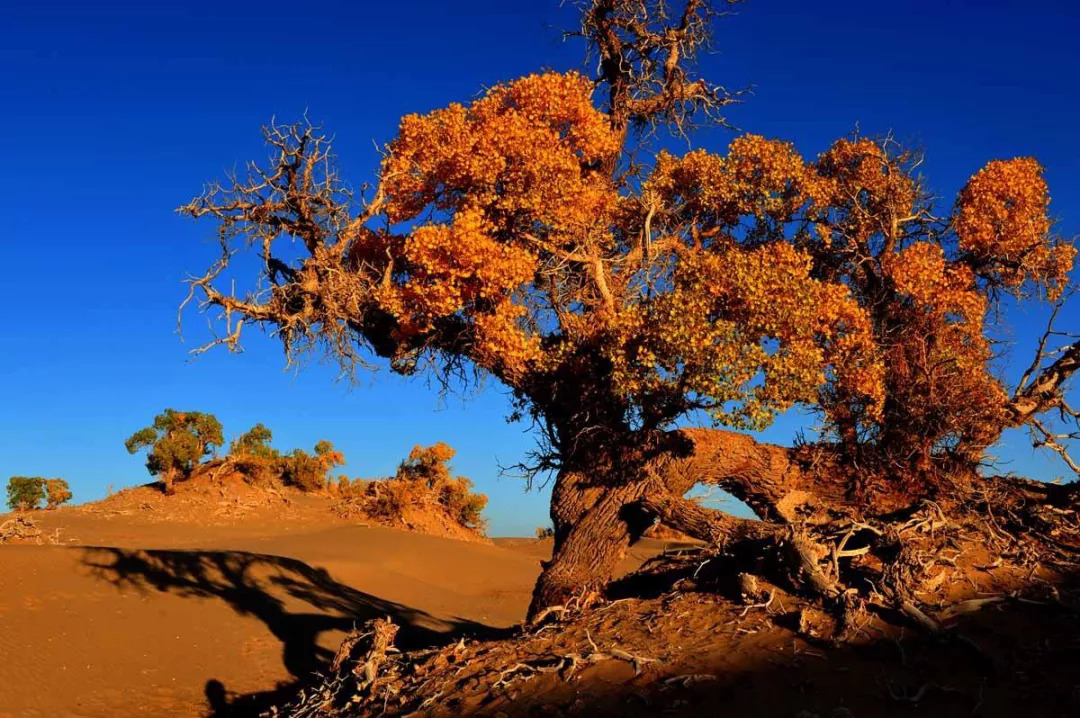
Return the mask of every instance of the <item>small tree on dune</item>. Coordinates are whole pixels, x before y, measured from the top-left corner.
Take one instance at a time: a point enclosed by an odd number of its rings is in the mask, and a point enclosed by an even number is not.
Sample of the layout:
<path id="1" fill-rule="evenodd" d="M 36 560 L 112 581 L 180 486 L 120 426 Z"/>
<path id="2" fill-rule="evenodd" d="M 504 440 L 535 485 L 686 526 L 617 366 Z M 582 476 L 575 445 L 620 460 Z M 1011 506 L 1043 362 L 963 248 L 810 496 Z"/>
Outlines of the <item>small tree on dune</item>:
<path id="1" fill-rule="evenodd" d="M 270 443 L 273 437 L 271 430 L 261 423 L 258 423 L 248 431 L 236 438 L 230 445 L 229 453 L 233 456 L 249 456 L 271 460 L 279 458 L 280 453 L 271 447 Z"/>
<path id="2" fill-rule="evenodd" d="M 487 524 L 481 513 L 488 502 L 486 495 L 472 491 L 474 482 L 463 476 L 454 476 L 449 464 L 456 451 L 445 443 L 439 442 L 430 446 L 415 445 L 406 459 L 401 462 L 394 476 L 384 479 L 351 481 L 345 476 L 339 476 L 335 492 L 340 499 L 337 509 L 344 515 L 359 514 L 366 517 L 394 521 L 406 520 L 408 507 L 444 515 L 456 524 L 482 535 Z"/>
<path id="3" fill-rule="evenodd" d="M 151 475 L 159 476 L 166 493 L 173 493 L 175 483 L 189 478 L 194 470 L 205 457 L 211 456 L 224 442 L 222 424 L 211 414 L 200 412 L 183 412 L 167 409 L 154 418 L 153 424 L 136 432 L 126 440 L 125 445 L 129 453 L 134 454 L 141 450 L 147 450 L 146 466 Z"/>
<path id="4" fill-rule="evenodd" d="M 281 458 L 281 473 L 284 484 L 294 486 L 304 491 L 317 491 L 327 487 L 329 473 L 332 469 L 345 463 L 345 459 L 342 453 L 336 450 L 330 441 L 322 440 L 314 446 L 314 455 L 300 449 L 295 449 Z"/>
<path id="5" fill-rule="evenodd" d="M 73 495 L 68 484 L 65 480 L 58 478 L 44 480 L 46 496 L 46 508 L 52 509 L 70 501 Z"/>
<path id="6" fill-rule="evenodd" d="M 723 154 L 694 150 L 677 157 L 650 144 L 664 128 L 678 135 L 699 122 L 724 123 L 723 109 L 738 98 L 693 73 L 695 54 L 707 44 L 718 3 L 702 0 L 586 0 L 580 30 L 598 75 L 549 72 L 497 85 L 473 102 L 406 117 L 386 150 L 372 194 L 358 202 L 337 175 L 326 136 L 308 125 L 267 129 L 271 161 L 208 191 L 180 211 L 216 222 L 222 255 L 190 288 L 205 309 L 219 309 L 226 329 L 218 342 L 234 349 L 247 323 L 270 330 L 284 342 L 289 357 L 318 348 L 352 372 L 370 357 L 383 358 L 399 373 L 431 372 L 448 386 L 470 369 L 495 377 L 512 391 L 515 417 L 534 420 L 540 444 L 529 474 L 554 473 L 551 510 L 556 551 L 535 588 L 531 614 L 605 584 L 629 543 L 656 520 L 713 542 L 752 531 L 730 515 L 702 508 L 682 497 L 699 480 L 718 485 L 749 503 L 773 534 L 805 523 L 805 504 L 883 520 L 929 498 L 958 514 L 989 481 L 977 473 L 986 449 L 1010 426 L 1030 426 L 1038 442 L 1067 455 L 1063 442 L 1080 431 L 1055 430 L 1043 420 L 1052 412 L 1068 423 L 1080 417 L 1065 401 L 1065 384 L 1080 365 L 1080 343 L 1043 346 L 1019 386 L 1007 387 L 996 377 L 990 340 L 998 298 L 1010 293 L 1022 301 L 1060 301 L 1076 250 L 1052 232 L 1041 168 L 1029 157 L 991 162 L 971 178 L 950 210 L 939 211 L 917 172 L 919 157 L 889 139 L 842 138 L 815 159 L 804 159 L 790 143 L 752 135 L 738 136 Z M 826 429 L 807 465 L 794 452 L 727 431 L 678 429 L 688 418 L 709 416 L 715 426 L 758 430 L 796 404 L 819 411 Z M 234 295 L 230 260 L 244 250 L 258 254 L 251 294 Z"/>
<path id="7" fill-rule="evenodd" d="M 298 448 L 284 454 L 271 445 L 273 437 L 272 431 L 262 423 L 258 423 L 229 443 L 229 455 L 222 461 L 232 466 L 250 482 L 259 485 L 278 482 L 306 491 L 317 491 L 327 488 L 330 482 L 329 473 L 334 467 L 342 465 L 345 461 L 343 454 L 335 449 L 332 443 L 326 440 L 317 441 L 312 454 Z"/>
<path id="8" fill-rule="evenodd" d="M 46 498 L 45 479 L 37 477 L 11 476 L 7 486 L 7 505 L 14 510 L 29 510 L 36 509 Z"/>
<path id="9" fill-rule="evenodd" d="M 249 483 L 260 486 L 265 486 L 281 481 L 286 462 L 280 452 L 271 446 L 272 432 L 263 423 L 258 423 L 249 430 L 232 441 L 225 461 L 231 463 L 245 478 Z"/>
<path id="10" fill-rule="evenodd" d="M 453 477 L 449 464 L 456 451 L 443 441 L 428 447 L 416 445 L 399 467 L 395 477 L 399 481 L 416 483 L 422 488 L 422 492 L 432 496 L 445 509 L 452 519 L 466 528 L 482 530 L 485 522 L 481 514 L 487 503 L 486 495 L 472 492 L 473 484 L 471 480 L 462 476 Z"/>

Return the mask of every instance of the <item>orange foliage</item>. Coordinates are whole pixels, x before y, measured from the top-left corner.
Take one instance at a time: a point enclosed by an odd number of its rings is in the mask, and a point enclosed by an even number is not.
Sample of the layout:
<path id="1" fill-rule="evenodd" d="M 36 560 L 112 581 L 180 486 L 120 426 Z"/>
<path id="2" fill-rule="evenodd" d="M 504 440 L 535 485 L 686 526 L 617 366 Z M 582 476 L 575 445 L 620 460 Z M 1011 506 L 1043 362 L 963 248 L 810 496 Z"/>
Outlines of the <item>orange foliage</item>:
<path id="1" fill-rule="evenodd" d="M 200 284 L 210 302 L 250 320 L 285 327 L 285 342 L 323 342 L 340 360 L 354 362 L 353 344 L 371 349 L 405 373 L 433 365 L 447 379 L 469 362 L 509 385 L 519 406 L 546 425 L 553 445 L 568 446 L 598 426 L 634 447 L 691 412 L 705 410 L 719 423 L 760 429 L 795 403 L 818 407 L 841 443 L 912 458 L 921 467 L 942 452 L 974 457 L 1001 431 L 1004 390 L 991 371 L 985 319 L 997 289 L 1019 290 L 1031 282 L 1059 295 L 1076 250 L 1050 233 L 1046 186 L 1033 159 L 992 162 L 969 181 L 948 221 L 934 218 L 932 199 L 915 173 L 918 158 L 889 140 L 843 139 L 809 162 L 789 143 L 748 134 L 735 139 L 724 155 L 695 150 L 681 157 L 661 152 L 635 182 L 625 179 L 627 127 L 597 106 L 588 77 L 550 72 L 499 85 L 472 103 L 405 117 L 381 167 L 378 192 L 357 220 L 309 235 L 302 217 L 265 223 L 265 192 L 238 187 L 228 197 L 256 198 L 252 209 L 204 198 L 187 211 L 208 214 L 269 246 L 287 226 L 312 249 L 292 275 L 271 275 L 276 287 L 264 304 L 241 302 Z M 299 167 L 305 160 L 301 146 L 282 139 L 282 154 Z M 277 189 L 287 198 L 296 183 Z"/>
<path id="2" fill-rule="evenodd" d="M 717 120 L 736 97 L 692 71 L 694 56 L 708 45 L 714 2 L 661 3 L 584 2 L 580 35 L 590 47 L 598 76 L 548 72 L 497 85 L 474 101 L 404 118 L 386 150 L 373 191 L 358 204 L 337 173 L 327 138 L 309 125 L 265 129 L 272 160 L 226 186 L 213 185 L 181 211 L 216 221 L 223 249 L 205 275 L 192 280 L 191 299 L 227 324 L 219 342 L 235 348 L 246 323 L 280 336 L 290 358 L 305 350 L 323 350 L 349 373 L 375 356 L 403 375 L 428 370 L 445 387 L 474 373 L 493 376 L 510 390 L 514 419 L 532 418 L 541 444 L 525 473 L 558 471 L 551 499 L 557 551 L 537 585 L 532 611 L 563 602 L 615 566 L 622 501 L 638 501 L 653 478 L 654 463 L 688 449 L 678 423 L 707 416 L 717 423 L 758 430 L 795 404 L 817 409 L 823 417 L 822 456 L 835 455 L 850 497 L 881 513 L 950 491 L 951 481 L 969 479 L 987 446 L 1016 418 L 992 366 L 987 317 L 1003 290 L 1024 298 L 1056 298 L 1063 292 L 1076 250 L 1052 234 L 1041 170 L 1030 158 L 991 163 L 969 180 L 950 212 L 938 206 L 917 172 L 921 159 L 890 139 L 842 138 L 815 159 L 802 158 L 791 143 L 750 134 L 735 138 L 725 152 L 654 153 L 651 131 L 666 127 L 681 136 L 699 120 Z M 446 450 L 437 446 L 412 454 L 395 479 L 349 488 L 365 511 L 396 511 L 411 497 L 430 494 L 468 526 L 484 504 L 445 470 Z M 235 294 L 233 257 L 244 250 L 258 254 L 245 296 Z M 1048 382 L 1052 396 L 1075 366 Z M 1052 405 L 1039 398 L 1027 414 Z"/>
<path id="3" fill-rule="evenodd" d="M 876 406 L 881 402 L 881 366 L 876 360 L 868 319 L 843 285 L 820 282 L 812 278 L 810 257 L 788 244 L 776 243 L 750 249 L 734 245 L 685 259 L 674 276 L 674 289 L 652 303 L 640 326 L 644 346 L 656 360 L 639 365 L 647 371 L 647 382 L 666 382 L 664 368 L 679 372 L 686 390 L 716 401 L 716 416 L 726 423 L 762 429 L 776 412 L 788 409 L 794 402 L 814 402 L 818 388 L 826 381 L 825 367 L 836 367 L 837 380 Z"/>
<path id="4" fill-rule="evenodd" d="M 351 481 L 343 475 L 331 489 L 339 498 L 336 508 L 339 513 L 348 516 L 359 514 L 366 517 L 396 522 L 407 521 L 411 508 L 428 514 L 437 513 L 460 527 L 482 534 L 486 523 L 481 514 L 487 503 L 486 495 L 472 492 L 473 484 L 467 477 L 452 477 L 448 464 L 455 454 L 455 450 L 441 441 L 429 447 L 415 446 L 406 460 L 402 462 L 394 477 L 368 481 L 358 479 Z"/>
<path id="5" fill-rule="evenodd" d="M 1058 297 L 1063 290 L 1076 253 L 1076 248 L 1066 244 L 1053 244 L 1046 241 L 1051 225 L 1048 214 L 1049 197 L 1041 166 L 1033 158 L 1018 158 L 1008 161 L 992 161 L 970 179 L 958 198 L 955 224 L 960 249 L 982 277 L 1001 287 L 1015 289 L 1030 281 L 1044 286 L 1052 299 Z"/>
<path id="6" fill-rule="evenodd" d="M 45 479 L 46 503 L 46 508 L 54 508 L 70 501 L 73 496 L 68 483 L 64 479 L 54 478 L 52 479 Z"/>
<path id="7" fill-rule="evenodd" d="M 802 207 L 815 188 L 815 178 L 808 173 L 808 168 L 790 143 L 768 139 L 755 135 L 743 135 L 732 142 L 726 156 L 714 155 L 702 150 L 695 150 L 678 159 L 664 152 L 658 156 L 656 168 L 649 179 L 647 189 L 656 192 L 669 206 L 682 203 L 681 212 L 713 227 L 729 229 L 737 226 L 744 216 L 749 215 L 759 220 L 768 218 L 778 221 L 788 220 Z"/>

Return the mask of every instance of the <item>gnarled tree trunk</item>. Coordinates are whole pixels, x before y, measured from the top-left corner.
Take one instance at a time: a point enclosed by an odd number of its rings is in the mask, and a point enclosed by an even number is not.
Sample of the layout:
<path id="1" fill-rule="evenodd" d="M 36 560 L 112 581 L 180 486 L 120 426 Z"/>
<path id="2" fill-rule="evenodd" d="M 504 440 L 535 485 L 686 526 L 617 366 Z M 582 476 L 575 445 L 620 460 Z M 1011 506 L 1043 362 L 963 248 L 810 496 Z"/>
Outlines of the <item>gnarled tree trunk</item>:
<path id="1" fill-rule="evenodd" d="M 601 590 L 612 578 L 616 568 L 630 546 L 652 522 L 637 506 L 649 489 L 650 481 L 640 479 L 609 487 L 592 486 L 580 471 L 560 473 L 553 488 L 551 514 L 555 529 L 555 545 L 552 559 L 544 564 L 544 569 L 535 586 L 529 612 L 530 621 L 546 608 L 560 605 L 591 590 Z"/>
<path id="2" fill-rule="evenodd" d="M 663 478 L 665 486 L 673 494 L 681 496 L 699 483 L 718 486 L 749 506 L 760 519 L 768 521 L 791 521 L 796 508 L 811 499 L 816 493 L 809 491 L 809 479 L 797 463 L 791 448 L 758 442 L 749 436 L 732 431 L 694 428 L 678 430 L 688 443 L 690 454 L 684 457 L 668 457 L 657 460 L 656 470 Z M 824 487 L 814 487 L 819 495 Z"/>
<path id="3" fill-rule="evenodd" d="M 630 546 L 655 520 L 693 537 L 713 544 L 748 538 L 780 537 L 785 524 L 795 531 L 808 520 L 841 510 L 855 517 L 884 513 L 875 506 L 854 501 L 844 472 L 804 470 L 792 448 L 762 443 L 745 434 L 715 429 L 683 429 L 671 433 L 672 445 L 682 447 L 642 464 L 623 481 L 597 485 L 584 462 L 575 462 L 576 470 L 560 473 L 553 488 L 551 514 L 555 529 L 555 548 L 535 587 L 529 614 L 532 619 L 546 608 L 563 604 L 587 591 L 604 589 Z M 735 518 L 721 511 L 706 509 L 682 497 L 697 484 L 715 485 L 749 505 L 761 521 Z M 1059 500 L 1067 491 L 1051 490 L 1034 481 L 1013 488 L 1031 493 L 1039 489 Z"/>
<path id="4" fill-rule="evenodd" d="M 160 475 L 161 481 L 163 485 L 164 494 L 171 495 L 175 493 L 175 489 L 176 469 L 168 468 L 161 472 Z"/>
<path id="5" fill-rule="evenodd" d="M 666 454 L 627 472 L 626 480 L 597 486 L 584 461 L 575 462 L 575 470 L 565 470 L 557 477 L 552 494 L 551 514 L 555 532 L 555 549 L 535 587 L 529 613 L 530 620 L 546 608 L 563 604 L 586 591 L 602 589 L 610 580 L 630 545 L 649 527 L 658 515 L 663 521 L 666 514 L 657 510 L 660 502 L 677 500 L 698 483 L 716 484 L 751 506 L 762 519 L 784 523 L 794 519 L 796 509 L 814 495 L 807 492 L 808 480 L 798 466 L 790 449 L 758 442 L 748 436 L 729 431 L 688 429 L 671 433 L 672 445 L 680 447 L 679 453 Z M 744 531 L 756 522 L 727 516 L 721 512 L 700 510 L 700 516 L 725 517 L 731 521 L 719 533 Z M 694 504 L 681 502 L 683 509 Z"/>

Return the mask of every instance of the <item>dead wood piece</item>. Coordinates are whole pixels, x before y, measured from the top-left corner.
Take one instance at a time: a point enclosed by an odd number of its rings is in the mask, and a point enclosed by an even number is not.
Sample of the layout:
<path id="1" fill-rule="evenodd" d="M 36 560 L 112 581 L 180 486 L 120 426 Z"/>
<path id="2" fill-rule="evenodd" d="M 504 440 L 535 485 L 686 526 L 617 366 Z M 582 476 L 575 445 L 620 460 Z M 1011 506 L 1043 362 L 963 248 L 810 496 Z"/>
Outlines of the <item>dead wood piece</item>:
<path id="1" fill-rule="evenodd" d="M 744 572 L 740 572 L 737 576 L 740 597 L 745 604 L 749 605 L 758 602 L 764 594 L 760 587 L 758 578 L 755 575 Z"/>
<path id="2" fill-rule="evenodd" d="M 379 677 L 380 668 L 386 663 L 388 654 L 396 652 L 393 642 L 400 628 L 389 619 L 376 619 L 365 623 L 361 629 L 350 634 L 343 642 L 331 665 L 331 672 L 339 673 L 346 669 L 355 679 L 357 693 L 364 694 L 372 691 Z M 347 668 L 350 663 L 352 668 Z"/>
<path id="3" fill-rule="evenodd" d="M 940 613 L 941 619 L 948 620 L 961 616 L 977 612 L 988 606 L 995 605 L 1001 603 L 1006 599 L 1002 596 L 996 596 L 994 597 L 970 599 L 958 602 L 947 607 Z"/>
<path id="4" fill-rule="evenodd" d="M 636 655 L 614 647 L 611 651 L 612 657 L 632 663 L 636 675 L 640 674 L 643 666 L 650 663 L 660 663 L 659 659 Z"/>
<path id="5" fill-rule="evenodd" d="M 942 629 L 939 623 L 924 612 L 911 601 L 903 601 L 900 605 L 900 609 L 903 614 L 911 619 L 918 625 L 931 633 L 939 633 Z"/>
<path id="6" fill-rule="evenodd" d="M 803 531 L 792 529 L 784 543 L 784 554 L 790 570 L 792 582 L 798 590 L 807 590 L 823 598 L 832 599 L 841 595 L 844 591 L 842 586 L 827 576 L 821 568 L 818 553 L 824 553 L 823 548 Z"/>
<path id="7" fill-rule="evenodd" d="M 718 677 L 712 674 L 681 674 L 667 678 L 662 682 L 666 685 L 679 685 L 683 687 L 688 687 L 700 683 L 716 681 Z"/>
<path id="8" fill-rule="evenodd" d="M 42 543 L 43 532 L 37 526 L 35 521 L 28 517 L 21 515 L 15 515 L 14 517 L 0 524 L 0 544 L 15 540 L 32 540 L 39 544 Z"/>
<path id="9" fill-rule="evenodd" d="M 560 605 L 546 607 L 530 620 L 528 622 L 528 626 L 540 626 L 548 616 L 554 613 L 564 614 L 569 610 L 566 606 Z"/>

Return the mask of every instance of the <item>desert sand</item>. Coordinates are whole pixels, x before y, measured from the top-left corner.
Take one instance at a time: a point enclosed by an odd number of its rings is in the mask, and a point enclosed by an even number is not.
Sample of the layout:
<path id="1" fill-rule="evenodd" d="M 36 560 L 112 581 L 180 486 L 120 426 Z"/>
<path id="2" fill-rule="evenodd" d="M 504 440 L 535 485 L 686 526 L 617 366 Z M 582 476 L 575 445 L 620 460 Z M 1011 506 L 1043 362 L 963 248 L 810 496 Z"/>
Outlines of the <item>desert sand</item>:
<path id="1" fill-rule="evenodd" d="M 524 619 L 531 589 L 551 544 L 530 539 L 498 540 L 489 545 L 376 526 L 367 527 L 331 517 L 311 498 L 285 521 L 274 521 L 270 509 L 225 522 L 194 516 L 163 521 L 159 511 L 98 511 L 74 508 L 34 513 L 35 521 L 57 545 L 0 545 L 0 695 L 0 716 L 180 716 L 251 713 L 328 663 L 348 630 L 368 619 L 388 616 L 404 627 L 397 643 L 404 649 L 443 643 L 451 636 L 494 636 Z M 627 558 L 624 569 L 631 569 L 659 550 L 661 543 L 645 541 Z"/>

